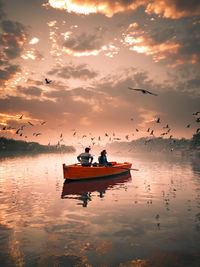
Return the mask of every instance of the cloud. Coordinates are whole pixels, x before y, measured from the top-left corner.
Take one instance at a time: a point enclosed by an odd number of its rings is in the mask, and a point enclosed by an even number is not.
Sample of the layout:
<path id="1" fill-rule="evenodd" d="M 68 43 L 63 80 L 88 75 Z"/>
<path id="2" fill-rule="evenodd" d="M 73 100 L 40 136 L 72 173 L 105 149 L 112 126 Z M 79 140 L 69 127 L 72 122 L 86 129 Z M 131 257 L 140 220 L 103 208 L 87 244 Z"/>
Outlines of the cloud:
<path id="1" fill-rule="evenodd" d="M 4 9 L 4 5 L 2 0 L 0 0 L 0 20 L 4 18 L 5 17 L 5 13 L 3 7 Z"/>
<path id="2" fill-rule="evenodd" d="M 25 95 L 31 96 L 35 96 L 37 97 L 41 96 L 43 90 L 39 88 L 34 86 L 30 86 L 26 88 L 26 87 L 19 86 L 18 85 L 16 89 L 19 90 L 17 91 Z"/>
<path id="3" fill-rule="evenodd" d="M 20 56 L 23 50 L 23 47 L 27 39 L 27 34 L 26 29 L 21 23 L 8 20 L 3 20 L 0 25 L 2 29 L 2 33 L 0 36 L 0 46 L 2 46 L 2 55 L 5 61 L 6 60 L 14 59 Z"/>
<path id="4" fill-rule="evenodd" d="M 39 61 L 44 59 L 44 57 L 40 52 L 35 49 L 32 48 L 32 49 L 27 50 L 26 52 L 25 50 L 21 56 L 21 58 L 25 59 L 23 60 L 27 60 L 29 59 Z"/>
<path id="5" fill-rule="evenodd" d="M 91 34 L 87 34 L 84 32 L 77 36 L 71 37 L 66 40 L 63 44 L 64 47 L 72 51 L 77 52 L 84 52 L 88 51 L 88 52 L 101 49 L 102 43 L 100 40 L 100 37 L 97 37 L 97 35 Z"/>
<path id="6" fill-rule="evenodd" d="M 111 17 L 115 14 L 121 12 L 127 12 L 131 10 L 135 10 L 138 6 L 144 5 L 146 1 L 144 0 L 102 0 L 98 1 L 88 0 L 81 1 L 83 0 L 49 0 L 49 5 L 54 8 L 67 10 L 69 12 L 74 12 L 79 14 L 83 14 L 87 15 L 93 13 L 101 13 L 109 17 Z"/>
<path id="7" fill-rule="evenodd" d="M 176 22 L 175 25 L 173 21 L 159 18 L 161 19 L 157 19 L 157 23 L 151 21 L 146 25 L 135 23 L 130 24 L 127 30 L 123 35 L 122 45 L 127 46 L 131 51 L 153 57 L 154 62 L 161 62 L 174 67 L 178 65 L 185 64 L 200 64 L 200 40 L 199 35 L 200 27 L 200 23 L 193 23 L 187 19 L 182 19 Z"/>
<path id="8" fill-rule="evenodd" d="M 123 44 L 129 46 L 129 49 L 132 51 L 150 56 L 152 56 L 153 60 L 156 62 L 167 59 L 168 61 L 172 60 L 172 61 L 174 65 L 174 61 L 175 55 L 177 55 L 181 46 L 181 45 L 176 42 L 176 41 L 172 39 L 172 40 L 168 39 L 166 35 L 165 37 L 155 35 L 155 36 L 149 36 L 143 32 L 142 34 L 138 31 L 132 31 L 125 34 L 124 33 L 124 37 Z M 154 37 L 156 40 L 152 39 Z"/>
<path id="9" fill-rule="evenodd" d="M 150 14 L 155 13 L 153 14 L 161 15 L 164 17 L 168 18 L 175 19 L 186 17 L 191 17 L 196 15 L 200 15 L 200 2 L 197 0 L 186 1 L 178 0 L 153 0 L 152 2 L 147 5 L 146 12 Z"/>
<path id="10" fill-rule="evenodd" d="M 19 65 L 9 65 L 5 67 L 3 68 L 5 69 L 0 69 L 0 85 L 5 85 L 8 80 L 13 78 L 17 73 L 21 72 L 21 69 Z"/>
<path id="11" fill-rule="evenodd" d="M 70 64 L 66 66 L 61 66 L 53 69 L 46 74 L 51 75 L 56 75 L 59 77 L 66 79 L 74 78 L 77 79 L 85 80 L 94 78 L 99 74 L 96 72 L 88 69 L 88 68 L 86 64 L 82 64 L 75 66 L 71 64 Z"/>
<path id="12" fill-rule="evenodd" d="M 175 19 L 185 17 L 199 15 L 200 13 L 200 2 L 197 0 L 186 1 L 178 0 L 154 0 L 150 1 L 140 0 L 101 0 L 97 1 L 89 0 L 49 0 L 49 5 L 54 8 L 67 10 L 67 12 L 74 12 L 79 14 L 83 14 L 87 15 L 93 13 L 101 13 L 108 17 L 112 17 L 114 14 L 121 13 L 125 13 L 136 10 L 139 6 L 145 6 L 146 12 L 150 14 L 156 14 L 163 17 Z"/>

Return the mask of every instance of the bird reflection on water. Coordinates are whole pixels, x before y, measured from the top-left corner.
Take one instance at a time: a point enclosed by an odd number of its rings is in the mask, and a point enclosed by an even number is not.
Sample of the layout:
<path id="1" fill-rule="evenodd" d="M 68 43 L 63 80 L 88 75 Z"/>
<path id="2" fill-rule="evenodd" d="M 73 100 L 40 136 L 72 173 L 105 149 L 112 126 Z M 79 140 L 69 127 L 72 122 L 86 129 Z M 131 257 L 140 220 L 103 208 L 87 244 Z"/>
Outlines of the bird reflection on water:
<path id="1" fill-rule="evenodd" d="M 114 177 L 107 177 L 88 180 L 66 181 L 64 182 L 61 197 L 63 199 L 69 199 L 82 200 L 81 204 L 83 207 L 87 207 L 88 203 L 92 200 L 92 196 L 91 193 L 98 192 L 98 196 L 99 198 L 103 198 L 106 192 L 106 190 L 117 189 L 117 187 L 123 185 L 128 182 L 130 182 L 132 178 L 129 170 L 126 174 L 113 176 Z M 76 204 L 80 206 L 80 203 Z"/>

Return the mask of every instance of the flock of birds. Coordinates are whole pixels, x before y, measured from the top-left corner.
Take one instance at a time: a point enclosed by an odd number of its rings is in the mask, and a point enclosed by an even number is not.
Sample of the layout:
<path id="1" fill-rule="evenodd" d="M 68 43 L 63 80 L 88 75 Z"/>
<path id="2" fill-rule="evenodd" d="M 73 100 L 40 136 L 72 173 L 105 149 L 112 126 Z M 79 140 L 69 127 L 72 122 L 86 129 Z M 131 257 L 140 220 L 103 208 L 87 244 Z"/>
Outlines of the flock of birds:
<path id="1" fill-rule="evenodd" d="M 28 125 L 27 124 L 33 127 L 36 125 L 29 121 L 27 123 L 22 125 L 17 129 L 14 127 L 9 126 L 5 126 L 1 129 L 4 131 L 9 130 L 16 130 L 15 134 L 26 138 L 28 137 L 27 135 L 23 133 L 24 128 Z M 110 138 L 106 141 L 118 141 L 122 139 L 120 137 L 116 137 L 116 135 L 114 132 L 110 135 L 107 133 L 105 133 L 105 138 Z M 133 90 L 139 92 L 143 94 L 149 94 L 154 96 L 158 96 L 156 94 L 144 89 L 140 89 L 128 87 L 129 90 Z M 93 145 L 102 141 L 102 137 L 100 136 L 96 137 L 92 137 L 90 132 L 89 132 L 89 138 L 92 144 Z M 169 134 L 171 131 L 171 129 L 167 123 L 163 128 L 164 131 L 159 135 L 162 136 L 162 137 Z M 83 136 L 78 135 L 76 130 L 72 129 L 73 133 L 73 137 L 78 137 L 78 139 L 83 139 L 88 137 L 88 136 L 84 134 Z M 200 110 L 192 114 L 195 118 L 196 123 L 200 122 L 200 117 L 196 117 L 197 116 L 200 114 Z M 61 132 L 57 145 L 58 146 L 63 142 L 64 142 L 63 138 L 63 134 Z M 150 136 L 154 136 L 154 129 L 152 129 L 148 128 L 146 131 Z M 36 137 L 41 135 L 43 133 L 39 132 L 33 132 L 32 135 Z M 47 84 L 51 84 L 52 80 L 45 78 L 45 83 Z M 154 121 L 158 124 L 162 123 L 160 117 Z M 130 139 L 130 135 L 126 135 L 124 139 L 129 140 Z M 42 125 L 46 124 L 46 121 L 41 121 L 39 125 Z M 23 113 L 19 118 L 19 120 L 23 120 Z M 187 124 L 185 128 L 190 128 L 191 124 Z M 200 133 L 200 128 L 197 128 L 196 133 Z M 137 127 L 135 130 L 137 132 L 141 131 Z M 172 134 L 169 136 L 170 140 L 173 136 Z M 131 118 L 131 122 L 135 119 Z M 79 145 L 82 142 L 78 142 Z M 131 134 L 134 135 L 134 133 Z"/>

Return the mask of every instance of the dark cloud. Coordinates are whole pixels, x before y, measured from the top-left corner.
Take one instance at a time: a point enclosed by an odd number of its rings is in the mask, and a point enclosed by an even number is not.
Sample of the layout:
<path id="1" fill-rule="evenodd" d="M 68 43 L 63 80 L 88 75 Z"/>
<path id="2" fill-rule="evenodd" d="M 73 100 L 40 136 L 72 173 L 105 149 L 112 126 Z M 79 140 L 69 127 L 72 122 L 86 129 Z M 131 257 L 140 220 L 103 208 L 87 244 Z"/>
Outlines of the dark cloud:
<path id="1" fill-rule="evenodd" d="M 17 90 L 25 95 L 34 96 L 41 96 L 42 93 L 42 89 L 39 88 L 34 86 L 29 86 L 31 87 L 26 88 L 19 86 L 17 86 Z"/>
<path id="2" fill-rule="evenodd" d="M 48 117 L 51 122 L 54 119 L 62 121 L 65 116 L 66 111 L 72 117 L 77 116 L 78 118 L 81 114 L 86 113 L 90 111 L 90 106 L 89 108 L 87 104 L 78 102 L 74 102 L 71 97 L 62 97 L 62 91 L 59 97 L 59 91 L 56 96 L 56 101 L 48 100 L 42 100 L 34 98 L 35 99 L 28 99 L 25 97 L 13 96 L 9 96 L 6 98 L 0 99 L 0 113 L 7 113 L 11 114 L 16 113 L 23 114 L 24 110 L 34 118 L 41 118 Z"/>
<path id="3" fill-rule="evenodd" d="M 4 69 L 0 69 L 0 85 L 4 85 L 6 81 L 7 81 L 12 78 L 15 74 L 21 71 L 20 66 L 18 65 L 8 65 L 10 66 L 6 66 Z"/>
<path id="4" fill-rule="evenodd" d="M 19 37 L 19 39 L 23 41 L 24 39 L 24 34 L 26 30 L 26 29 L 21 23 L 12 21 L 10 20 L 5 20 L 1 22 L 1 26 L 4 33 L 9 34 L 13 34 L 18 37 Z"/>
<path id="5" fill-rule="evenodd" d="M 0 0 L 0 20 L 6 17 L 5 16 L 5 15 L 3 2 L 4 1 Z"/>
<path id="6" fill-rule="evenodd" d="M 84 32 L 78 36 L 75 36 L 71 37 L 63 43 L 63 46 L 75 52 L 80 52 L 97 50 L 101 48 L 102 44 L 102 42 L 97 35 L 92 34 L 88 34 Z"/>
<path id="7" fill-rule="evenodd" d="M 149 23 L 144 25 L 140 24 L 136 24 L 135 29 L 130 27 L 126 34 L 133 40 L 133 44 L 130 42 L 130 49 L 137 51 L 137 46 L 140 52 L 153 57 L 154 61 L 172 65 L 174 66 L 182 64 L 200 64 L 200 40 L 199 36 L 200 28 L 200 22 L 194 23 L 193 19 L 190 18 L 178 19 L 175 24 L 173 20 L 163 18 L 159 18 L 154 21 L 149 21 Z M 141 40 L 135 43 L 134 40 Z M 146 49 L 142 50 L 144 46 Z"/>
<path id="8" fill-rule="evenodd" d="M 23 50 L 23 46 L 25 42 L 27 37 L 27 33 L 26 29 L 21 23 L 8 20 L 3 20 L 0 25 L 2 30 L 2 34 L 0 36 L 0 46 L 2 46 L 2 48 L 3 54 L 5 59 L 14 59 L 20 56 Z"/>
<path id="9" fill-rule="evenodd" d="M 94 78 L 99 74 L 96 72 L 88 69 L 88 68 L 86 64 L 83 64 L 75 66 L 71 64 L 72 65 L 64 66 L 63 66 L 59 68 L 55 68 L 48 72 L 48 75 L 52 75 L 55 74 L 59 77 L 66 79 L 74 78 L 77 79 L 85 80 L 93 78 Z"/>
<path id="10" fill-rule="evenodd" d="M 52 90 L 54 91 L 45 92 L 44 95 L 45 96 L 49 98 L 61 99 L 65 100 L 63 99 L 68 99 L 71 95 L 70 91 L 62 90 Z"/>

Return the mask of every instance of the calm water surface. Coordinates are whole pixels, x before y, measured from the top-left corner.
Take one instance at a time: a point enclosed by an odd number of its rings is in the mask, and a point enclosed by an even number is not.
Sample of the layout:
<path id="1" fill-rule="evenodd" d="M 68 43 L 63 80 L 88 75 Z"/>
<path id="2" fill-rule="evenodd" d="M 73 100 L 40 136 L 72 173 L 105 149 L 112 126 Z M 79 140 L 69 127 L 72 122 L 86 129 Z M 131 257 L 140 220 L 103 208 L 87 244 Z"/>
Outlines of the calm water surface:
<path id="1" fill-rule="evenodd" d="M 133 163 L 133 167 L 139 168 L 139 172 L 131 171 L 130 175 L 119 176 L 115 179 L 103 179 L 98 181 L 80 182 L 74 182 L 70 184 L 64 184 L 62 169 L 62 163 L 76 163 L 76 154 L 52 154 L 4 159 L 0 161 L 0 266 L 118 266 L 200 266 L 200 159 L 194 158 L 182 158 L 172 154 L 168 156 L 150 154 L 145 156 L 134 155 L 128 158 L 108 155 L 109 160 L 115 160 L 119 162 L 129 161 Z"/>

